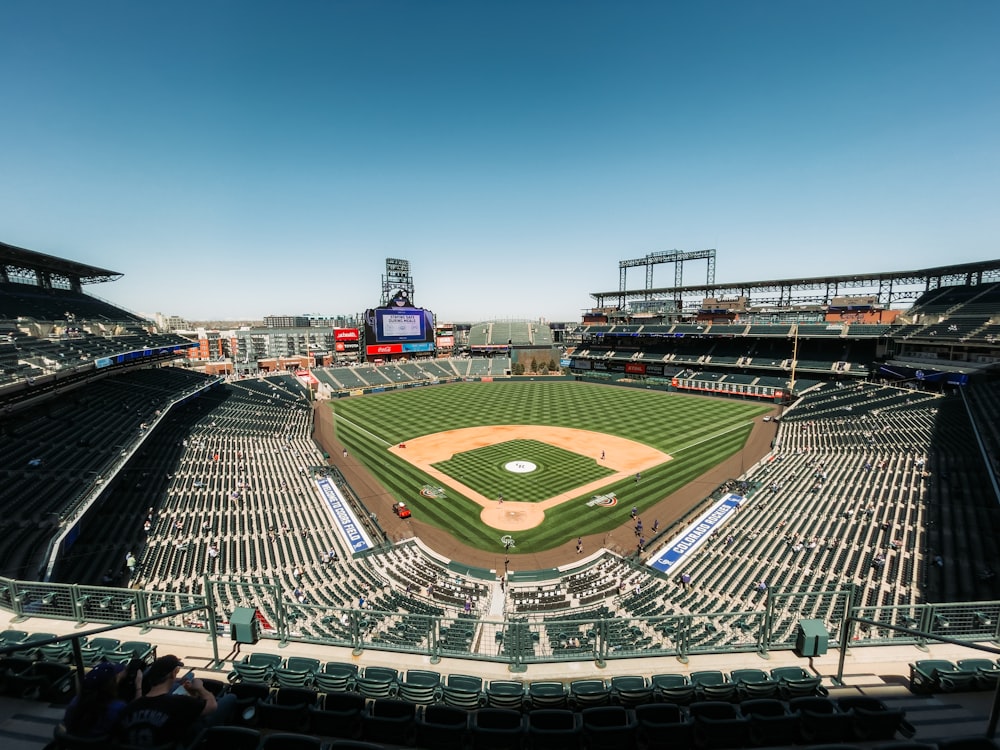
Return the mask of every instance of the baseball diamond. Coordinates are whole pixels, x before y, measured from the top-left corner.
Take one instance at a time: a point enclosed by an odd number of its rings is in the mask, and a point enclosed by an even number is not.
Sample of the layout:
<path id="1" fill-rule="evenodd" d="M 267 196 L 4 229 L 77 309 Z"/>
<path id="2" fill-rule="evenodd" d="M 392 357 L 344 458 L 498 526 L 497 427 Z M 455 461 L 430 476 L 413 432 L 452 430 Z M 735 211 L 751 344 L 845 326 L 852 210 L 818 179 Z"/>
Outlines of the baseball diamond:
<path id="1" fill-rule="evenodd" d="M 628 508 L 647 509 L 742 448 L 756 418 L 770 409 L 762 404 L 719 400 L 561 380 L 496 383 L 460 383 L 331 401 L 338 437 L 395 501 L 406 501 L 418 519 L 437 526 L 480 550 L 496 549 L 496 530 L 517 531 L 519 553 L 545 551 L 577 536 L 604 532 L 628 521 Z M 427 483 L 446 487 L 447 498 L 430 501 L 418 491 Z M 503 468 L 507 462 L 533 462 L 538 469 L 520 475 Z M 616 506 L 589 504 L 595 494 L 613 494 L 620 500 Z M 364 503 L 377 503 L 376 498 L 361 498 Z"/>

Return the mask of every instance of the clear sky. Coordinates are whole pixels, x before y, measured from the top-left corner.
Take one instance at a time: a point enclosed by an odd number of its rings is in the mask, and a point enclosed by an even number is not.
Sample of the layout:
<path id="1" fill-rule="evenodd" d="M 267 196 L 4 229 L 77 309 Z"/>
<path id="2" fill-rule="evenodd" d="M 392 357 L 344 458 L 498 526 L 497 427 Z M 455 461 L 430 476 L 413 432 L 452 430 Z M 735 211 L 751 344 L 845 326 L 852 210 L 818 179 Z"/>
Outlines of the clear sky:
<path id="1" fill-rule="evenodd" d="M 618 261 L 661 250 L 718 248 L 717 282 L 901 269 L 1000 258 L 1000 3 L 995 0 L 840 0 L 656 2 L 552 0 L 292 0 L 288 2 L 245 0 L 4 0 L 0 5 L 0 241 L 124 272 L 124 279 L 89 290 L 135 311 L 205 319 L 261 318 L 267 314 L 354 313 L 378 303 L 386 256 L 410 260 L 416 303 L 451 321 L 523 317 L 573 321 L 593 303 L 589 292 L 618 289 Z M 674 267 L 661 264 L 653 275 L 656 286 L 670 286 Z M 685 281 L 704 280 L 705 264 L 687 264 Z M 632 270 L 629 287 L 644 286 L 643 269 Z"/>

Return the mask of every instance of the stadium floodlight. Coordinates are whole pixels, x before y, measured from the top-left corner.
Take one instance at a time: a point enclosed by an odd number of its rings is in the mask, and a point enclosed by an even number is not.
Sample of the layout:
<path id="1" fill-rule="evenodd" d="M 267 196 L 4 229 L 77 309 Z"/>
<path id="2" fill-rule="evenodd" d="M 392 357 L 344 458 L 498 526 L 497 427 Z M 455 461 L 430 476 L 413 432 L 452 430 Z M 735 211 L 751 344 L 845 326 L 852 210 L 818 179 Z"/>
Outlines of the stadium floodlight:
<path id="1" fill-rule="evenodd" d="M 935 614 L 933 620 L 934 624 L 936 628 L 945 629 L 950 628 L 950 621 L 944 616 L 940 614 Z"/>
<path id="2" fill-rule="evenodd" d="M 982 612 L 973 612 L 973 618 L 977 627 L 990 627 L 994 624 L 992 618 Z"/>
<path id="3" fill-rule="evenodd" d="M 99 608 L 103 609 L 107 609 L 110 605 L 112 601 L 112 596 L 104 596 L 98 603 Z"/>
<path id="4" fill-rule="evenodd" d="M 42 598 L 40 603 L 44 606 L 48 606 L 52 604 L 55 599 L 56 594 L 53 592 L 47 592 Z"/>

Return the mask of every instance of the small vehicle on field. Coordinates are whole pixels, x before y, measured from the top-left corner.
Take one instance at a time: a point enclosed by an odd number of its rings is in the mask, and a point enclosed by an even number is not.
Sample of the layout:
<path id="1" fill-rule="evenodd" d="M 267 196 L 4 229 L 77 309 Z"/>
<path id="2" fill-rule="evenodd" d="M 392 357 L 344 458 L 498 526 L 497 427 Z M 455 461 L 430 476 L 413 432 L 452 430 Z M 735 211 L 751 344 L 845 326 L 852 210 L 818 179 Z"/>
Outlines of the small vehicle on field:
<path id="1" fill-rule="evenodd" d="M 399 502 L 392 505 L 393 512 L 402 519 L 409 518 L 411 517 L 411 512 L 405 503 Z"/>

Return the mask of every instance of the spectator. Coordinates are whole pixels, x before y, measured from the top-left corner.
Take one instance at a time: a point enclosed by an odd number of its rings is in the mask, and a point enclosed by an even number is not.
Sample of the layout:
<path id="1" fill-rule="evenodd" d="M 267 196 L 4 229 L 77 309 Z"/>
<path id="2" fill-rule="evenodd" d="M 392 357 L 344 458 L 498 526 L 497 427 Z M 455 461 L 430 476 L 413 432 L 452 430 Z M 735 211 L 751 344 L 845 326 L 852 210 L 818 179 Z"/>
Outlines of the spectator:
<path id="1" fill-rule="evenodd" d="M 124 672 L 118 683 L 118 698 L 127 704 L 134 700 L 142 694 L 143 686 L 143 675 L 146 665 L 145 660 L 138 658 L 132 658 L 125 666 Z"/>
<path id="2" fill-rule="evenodd" d="M 84 737 L 108 737 L 118 717 L 128 703 L 119 697 L 119 682 L 125 673 L 125 664 L 119 663 L 99 662 L 83 679 L 80 693 L 73 698 L 66 710 L 63 722 L 66 731 L 71 734 Z M 132 680 L 141 684 L 141 677 L 133 673 Z"/>
<path id="3" fill-rule="evenodd" d="M 188 743 L 202 728 L 227 723 L 236 708 L 236 695 L 229 694 L 217 701 L 214 695 L 205 688 L 201 680 L 196 678 L 179 682 L 178 675 L 183 663 L 174 654 L 157 658 L 146 672 L 144 681 L 146 688 L 145 694 L 130 704 L 121 712 L 114 731 L 116 741 L 139 747 L 158 747 L 172 743 Z"/>

